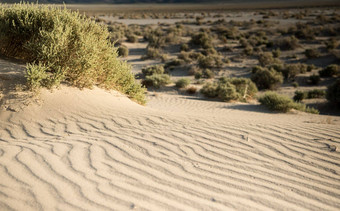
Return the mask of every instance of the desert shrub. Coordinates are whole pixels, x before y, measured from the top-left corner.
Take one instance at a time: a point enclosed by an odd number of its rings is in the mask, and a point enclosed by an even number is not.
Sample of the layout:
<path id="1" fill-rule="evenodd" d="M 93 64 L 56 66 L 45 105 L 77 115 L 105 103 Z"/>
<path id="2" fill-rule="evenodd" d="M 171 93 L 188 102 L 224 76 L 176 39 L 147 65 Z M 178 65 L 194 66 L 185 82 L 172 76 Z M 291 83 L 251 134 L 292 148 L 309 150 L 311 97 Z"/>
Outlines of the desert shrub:
<path id="1" fill-rule="evenodd" d="M 223 101 L 228 101 L 235 100 L 246 101 L 251 98 L 257 93 L 257 89 L 255 84 L 250 80 L 245 78 L 226 78 L 222 77 L 218 81 L 213 83 L 209 82 L 205 84 L 201 90 L 201 93 L 207 97 L 215 98 L 216 97 Z"/>
<path id="2" fill-rule="evenodd" d="M 27 85 L 30 90 L 35 90 L 39 88 L 45 84 L 48 77 L 47 72 L 48 67 L 47 67 L 40 63 L 36 64 L 28 64 L 26 68 L 26 71 Z"/>
<path id="3" fill-rule="evenodd" d="M 203 68 L 220 67 L 224 64 L 223 63 L 221 59 L 218 55 L 209 55 L 207 56 L 200 56 L 198 59 L 198 63 L 199 67 Z"/>
<path id="4" fill-rule="evenodd" d="M 312 70 L 316 68 L 314 64 L 311 64 L 307 66 L 307 72 L 311 72 Z"/>
<path id="5" fill-rule="evenodd" d="M 261 53 L 258 58 L 258 60 L 261 66 L 264 66 L 262 67 L 272 64 L 277 63 L 277 60 L 274 59 L 272 53 L 266 52 L 265 53 Z"/>
<path id="6" fill-rule="evenodd" d="M 162 56 L 161 51 L 159 49 L 151 47 L 149 47 L 146 49 L 146 53 L 141 57 L 142 60 L 153 59 L 160 59 Z"/>
<path id="7" fill-rule="evenodd" d="M 277 40 L 276 42 L 276 46 L 280 48 L 282 50 L 294 50 L 298 48 L 299 46 L 300 48 L 299 40 L 294 36 L 289 36 L 291 37 L 286 37 L 282 39 Z"/>
<path id="8" fill-rule="evenodd" d="M 319 84 L 320 80 L 321 80 L 319 75 L 314 74 L 310 76 L 309 75 L 308 81 L 311 85 L 315 85 Z"/>
<path id="9" fill-rule="evenodd" d="M 204 32 L 198 32 L 200 33 L 193 34 L 191 38 L 191 41 L 190 41 L 192 44 L 201 46 L 203 48 L 208 48 L 212 47 L 212 40 L 208 33 Z"/>
<path id="10" fill-rule="evenodd" d="M 215 75 L 213 71 L 209 69 L 203 69 L 202 73 L 202 77 L 205 78 L 206 78 L 210 79 L 215 77 Z"/>
<path id="11" fill-rule="evenodd" d="M 97 85 L 107 89 L 115 89 L 127 95 L 140 103 L 145 103 L 144 90 L 135 80 L 130 67 L 127 63 L 119 61 L 117 57 L 117 51 L 110 42 L 109 37 L 109 33 L 105 27 L 94 22 L 76 12 L 71 12 L 65 9 L 57 8 L 34 4 L 23 3 L 9 6 L 0 6 L 0 52 L 6 56 L 19 58 L 24 60 L 31 64 L 27 69 L 26 75 L 28 83 L 39 83 L 44 86 L 49 84 L 58 85 L 62 82 L 81 88 Z M 42 71 L 46 71 L 46 77 L 43 81 L 40 76 L 36 78 L 37 72 L 42 76 Z M 44 81 L 48 81 L 48 83 L 41 83 Z"/>
<path id="12" fill-rule="evenodd" d="M 316 58 L 320 57 L 320 52 L 316 49 L 306 49 L 305 52 L 305 56 L 309 59 Z"/>
<path id="13" fill-rule="evenodd" d="M 283 66 L 285 67 L 278 69 L 276 69 L 277 71 L 282 73 L 284 77 L 284 78 L 289 79 L 293 79 L 300 73 L 305 73 L 307 71 L 307 67 L 309 67 L 305 64 L 298 63 L 296 64 L 287 64 Z"/>
<path id="14" fill-rule="evenodd" d="M 339 74 L 339 66 L 335 64 L 330 64 L 332 65 L 328 65 L 327 67 L 320 71 L 319 72 L 320 77 L 331 77 L 336 75 Z"/>
<path id="15" fill-rule="evenodd" d="M 281 54 L 281 52 L 279 48 L 278 48 L 272 51 L 272 53 L 274 58 L 279 58 Z"/>
<path id="16" fill-rule="evenodd" d="M 316 89 L 312 89 L 314 90 L 309 90 L 307 93 L 307 97 L 308 99 L 319 98 L 324 98 L 326 95 L 326 91 L 324 90 Z"/>
<path id="17" fill-rule="evenodd" d="M 259 89 L 275 89 L 280 86 L 283 82 L 283 78 L 282 74 L 278 72 L 271 68 L 270 69 L 266 68 L 260 68 L 262 69 L 258 69 L 253 75 L 252 73 L 251 79 L 256 85 Z"/>
<path id="18" fill-rule="evenodd" d="M 154 65 L 150 66 L 147 67 L 143 68 L 142 67 L 142 72 L 144 76 L 150 76 L 156 74 L 162 74 L 164 73 L 164 69 L 163 65 Z"/>
<path id="19" fill-rule="evenodd" d="M 189 51 L 190 49 L 188 45 L 189 44 L 183 44 L 180 46 L 180 50 L 183 51 Z"/>
<path id="20" fill-rule="evenodd" d="M 188 63 L 192 62 L 192 58 L 190 57 L 190 53 L 189 52 L 181 51 L 179 55 L 178 56 L 177 55 L 178 59 L 184 60 L 187 64 Z"/>
<path id="21" fill-rule="evenodd" d="M 172 60 L 166 63 L 164 67 L 167 68 L 171 68 L 177 66 L 185 65 L 186 63 L 187 62 L 182 59 L 175 59 L 173 60 Z"/>
<path id="22" fill-rule="evenodd" d="M 326 96 L 326 97 L 329 102 L 337 105 L 340 106 L 340 80 L 339 78 L 336 82 L 331 85 L 327 87 Z"/>
<path id="23" fill-rule="evenodd" d="M 245 47 L 243 51 L 244 54 L 248 56 L 250 56 L 254 54 L 254 50 L 252 46 L 249 45 Z"/>
<path id="24" fill-rule="evenodd" d="M 132 43 L 136 43 L 138 41 L 138 37 L 134 34 L 128 34 L 127 36 L 126 34 L 127 41 Z"/>
<path id="25" fill-rule="evenodd" d="M 180 80 L 176 81 L 176 87 L 179 88 L 183 88 L 187 87 L 190 83 L 191 82 L 190 79 L 185 78 L 181 78 L 183 79 L 178 79 Z"/>
<path id="26" fill-rule="evenodd" d="M 277 94 L 278 93 L 272 92 L 266 92 L 264 95 L 259 98 L 259 102 L 271 110 L 281 112 L 287 112 L 293 109 L 305 112 L 317 114 L 319 113 L 317 109 L 307 107 L 303 104 L 294 102 L 293 100 L 286 96 Z"/>
<path id="27" fill-rule="evenodd" d="M 127 57 L 129 53 L 129 51 L 127 47 L 123 45 L 121 46 L 119 46 L 117 50 L 118 54 L 118 56 L 123 57 Z"/>
<path id="28" fill-rule="evenodd" d="M 146 77 L 142 82 L 143 85 L 147 87 L 150 87 L 159 88 L 168 84 L 171 83 L 170 76 L 166 74 L 152 74 L 154 75 L 146 76 Z"/>
<path id="29" fill-rule="evenodd" d="M 299 87 L 299 83 L 298 82 L 294 82 L 293 81 L 292 86 L 295 88 Z"/>
<path id="30" fill-rule="evenodd" d="M 186 92 L 189 94 L 195 94 L 197 92 L 197 88 L 193 86 L 191 86 L 187 88 Z"/>
<path id="31" fill-rule="evenodd" d="M 202 51 L 202 54 L 206 56 L 211 55 L 218 55 L 218 53 L 214 47 L 210 47 L 205 49 Z"/>
<path id="32" fill-rule="evenodd" d="M 339 43 L 336 38 L 331 38 L 325 42 L 325 44 L 326 48 L 330 50 L 330 49 L 334 49 L 338 47 L 339 45 Z"/>
<path id="33" fill-rule="evenodd" d="M 295 91 L 294 95 L 293 100 L 297 102 L 301 102 L 302 100 L 306 99 L 307 95 L 306 92 L 300 91 L 296 90 L 298 91 Z"/>

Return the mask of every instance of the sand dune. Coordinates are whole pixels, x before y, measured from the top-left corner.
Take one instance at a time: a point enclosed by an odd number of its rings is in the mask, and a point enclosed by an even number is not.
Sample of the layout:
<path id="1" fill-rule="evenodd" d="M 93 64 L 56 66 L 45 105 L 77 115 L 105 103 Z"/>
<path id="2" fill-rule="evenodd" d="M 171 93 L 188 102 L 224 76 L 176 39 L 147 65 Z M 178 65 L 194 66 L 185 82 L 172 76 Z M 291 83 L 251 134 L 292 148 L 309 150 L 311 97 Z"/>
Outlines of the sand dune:
<path id="1" fill-rule="evenodd" d="M 145 107 L 135 104 L 119 94 L 98 89 L 81 91 L 76 89 L 64 87 L 53 92 L 43 91 L 41 95 L 42 105 L 34 104 L 19 112 L 1 111 L 0 120 L 0 210 L 7 210 L 230 210 L 338 210 L 340 206 L 340 135 L 339 118 L 333 116 L 331 124 L 326 124 L 326 117 L 307 114 L 276 114 L 267 112 L 258 106 L 245 104 L 230 104 L 195 100 L 185 96 L 179 97 L 164 95 L 150 97 L 149 104 Z"/>

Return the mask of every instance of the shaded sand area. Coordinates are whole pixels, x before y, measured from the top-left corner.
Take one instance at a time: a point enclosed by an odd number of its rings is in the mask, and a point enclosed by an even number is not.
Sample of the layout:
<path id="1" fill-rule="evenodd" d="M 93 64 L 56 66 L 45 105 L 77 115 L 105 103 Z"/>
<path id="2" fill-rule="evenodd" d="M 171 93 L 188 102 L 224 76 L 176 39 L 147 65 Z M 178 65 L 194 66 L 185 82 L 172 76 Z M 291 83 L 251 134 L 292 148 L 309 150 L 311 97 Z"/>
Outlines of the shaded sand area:
<path id="1" fill-rule="evenodd" d="M 0 210 L 265 210 L 269 209 L 282 210 L 340 210 L 340 118 L 301 113 L 279 114 L 269 112 L 256 104 L 226 103 L 198 100 L 194 97 L 180 95 L 162 94 L 150 95 L 147 106 L 139 106 L 117 92 L 109 92 L 96 88 L 92 90 L 82 90 L 66 87 L 51 92 L 42 90 L 40 103 L 32 103 L 22 110 L 15 112 L 3 109 L 0 114 Z"/>

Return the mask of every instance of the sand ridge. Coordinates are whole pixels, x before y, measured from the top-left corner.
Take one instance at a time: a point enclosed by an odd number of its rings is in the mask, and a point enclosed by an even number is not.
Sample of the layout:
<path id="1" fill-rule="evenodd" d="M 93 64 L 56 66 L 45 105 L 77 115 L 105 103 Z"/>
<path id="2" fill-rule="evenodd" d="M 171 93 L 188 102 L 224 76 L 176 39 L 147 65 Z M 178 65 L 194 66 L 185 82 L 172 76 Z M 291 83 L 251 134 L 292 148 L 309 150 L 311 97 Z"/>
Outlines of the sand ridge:
<path id="1" fill-rule="evenodd" d="M 20 112 L 2 111 L 0 119 L 0 204 L 1 210 L 174 210 L 264 210 L 269 209 L 282 210 L 286 209 L 299 210 L 336 210 L 340 208 L 340 168 L 338 162 L 340 158 L 339 117 L 333 117 L 333 124 L 326 124 L 325 117 L 308 114 L 277 114 L 255 109 L 256 105 L 234 104 L 195 100 L 186 96 L 178 97 L 167 95 L 149 97 L 149 104 L 145 107 L 138 105 L 118 93 L 96 89 L 83 91 L 73 88 L 63 87 L 52 92 L 46 91 L 41 92 L 42 104 L 34 104 Z"/>

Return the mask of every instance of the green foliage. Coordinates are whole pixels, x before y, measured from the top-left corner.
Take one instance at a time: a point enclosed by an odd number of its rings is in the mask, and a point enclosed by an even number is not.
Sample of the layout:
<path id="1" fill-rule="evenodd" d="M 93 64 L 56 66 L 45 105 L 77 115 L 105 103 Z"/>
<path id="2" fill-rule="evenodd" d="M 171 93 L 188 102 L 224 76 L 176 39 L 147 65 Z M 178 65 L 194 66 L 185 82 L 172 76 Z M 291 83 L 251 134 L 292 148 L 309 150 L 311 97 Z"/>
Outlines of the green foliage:
<path id="1" fill-rule="evenodd" d="M 146 76 L 146 77 L 142 82 L 143 85 L 147 87 L 151 87 L 151 86 L 155 88 L 159 88 L 168 84 L 171 83 L 170 76 L 166 74 L 152 74 L 154 75 Z"/>
<path id="2" fill-rule="evenodd" d="M 135 43 L 138 41 L 138 37 L 134 34 L 128 34 L 130 35 L 126 35 L 127 39 L 128 42 Z"/>
<path id="3" fill-rule="evenodd" d="M 191 82 L 190 79 L 186 78 L 181 78 L 183 79 L 178 79 L 180 80 L 176 81 L 176 87 L 179 88 L 183 88 L 187 87 L 190 83 Z"/>
<path id="4" fill-rule="evenodd" d="M 156 74 L 162 74 L 164 73 L 164 69 L 163 65 L 151 65 L 153 66 L 149 66 L 142 69 L 142 74 L 143 72 L 144 76 L 150 76 Z"/>
<path id="5" fill-rule="evenodd" d="M 300 48 L 299 40 L 294 36 L 289 36 L 291 37 L 286 37 L 282 39 L 279 39 L 276 43 L 277 46 L 282 50 L 294 50 L 298 48 L 299 46 Z"/>
<path id="6" fill-rule="evenodd" d="M 279 48 L 278 48 L 272 51 L 272 53 L 274 58 L 279 58 L 281 54 L 281 52 Z"/>
<path id="7" fill-rule="evenodd" d="M 334 104 L 338 104 L 336 105 L 340 106 L 340 80 L 339 78 L 336 82 L 329 86 L 328 87 L 326 93 L 326 97 L 328 101 Z"/>
<path id="8" fill-rule="evenodd" d="M 331 77 L 336 75 L 339 74 L 339 66 L 335 64 L 330 64 L 332 65 L 329 65 L 325 68 L 323 70 L 319 71 L 319 75 L 322 77 Z"/>
<path id="9" fill-rule="evenodd" d="M 317 109 L 307 107 L 303 104 L 294 102 L 293 100 L 286 96 L 277 94 L 278 93 L 272 92 L 266 92 L 264 95 L 259 98 L 259 102 L 271 110 L 281 112 L 287 112 L 293 109 L 305 112 L 317 114 L 319 113 Z"/>
<path id="10" fill-rule="evenodd" d="M 251 80 L 254 82 L 259 89 L 275 89 L 280 86 L 283 82 L 283 78 L 282 74 L 278 72 L 271 68 L 270 69 L 266 68 L 258 68 L 255 73 L 251 76 Z"/>
<path id="11" fill-rule="evenodd" d="M 294 94 L 293 100 L 297 102 L 301 102 L 302 100 L 306 99 L 307 95 L 307 93 L 302 91 L 297 91 L 299 90 L 295 91 L 295 96 Z"/>
<path id="12" fill-rule="evenodd" d="M 300 91 L 296 91 L 294 97 L 293 96 L 294 101 L 300 102 L 301 101 L 305 99 L 323 98 L 326 96 L 326 91 L 324 90 L 316 89 L 312 89 L 314 90 L 304 91 L 306 92 Z"/>
<path id="13" fill-rule="evenodd" d="M 221 59 L 218 55 L 213 55 L 203 56 L 203 55 L 198 58 L 198 63 L 199 67 L 203 68 L 220 67 L 224 64 L 223 63 Z"/>
<path id="14" fill-rule="evenodd" d="M 250 80 L 245 78 L 226 78 L 222 77 L 224 78 L 219 79 L 219 81 L 213 83 L 209 82 L 205 84 L 201 90 L 201 93 L 207 97 L 215 98 L 216 97 L 223 101 L 232 101 L 230 100 L 246 101 L 252 98 L 257 93 L 257 89 L 255 84 Z"/>
<path id="15" fill-rule="evenodd" d="M 162 56 L 160 50 L 156 48 L 150 47 L 149 46 L 146 50 L 146 54 L 141 57 L 142 60 L 153 59 L 160 59 Z"/>
<path id="16" fill-rule="evenodd" d="M 21 3 L 8 6 L 0 5 L 0 52 L 6 56 L 19 58 L 24 60 L 31 64 L 27 66 L 27 77 L 29 86 L 36 86 L 39 84 L 43 86 L 59 85 L 62 82 L 81 88 L 97 85 L 107 89 L 115 89 L 128 95 L 128 96 L 142 104 L 145 103 L 144 94 L 144 89 L 136 83 L 129 66 L 124 62 L 117 60 L 117 51 L 110 42 L 109 37 L 109 33 L 105 27 L 100 25 L 81 15 L 77 12 L 71 12 L 65 9 L 56 8 L 42 5 Z"/>

